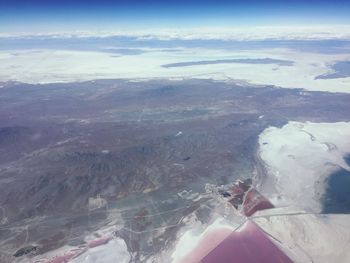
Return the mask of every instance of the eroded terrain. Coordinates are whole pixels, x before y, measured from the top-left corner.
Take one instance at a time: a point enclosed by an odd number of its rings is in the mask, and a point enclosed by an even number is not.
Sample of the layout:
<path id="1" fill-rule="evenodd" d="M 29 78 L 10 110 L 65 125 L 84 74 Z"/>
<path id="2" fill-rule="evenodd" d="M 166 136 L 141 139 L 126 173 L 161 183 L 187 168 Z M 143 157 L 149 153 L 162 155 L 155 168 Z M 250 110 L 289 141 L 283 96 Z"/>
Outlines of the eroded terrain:
<path id="1" fill-rule="evenodd" d="M 178 231 L 193 214 L 202 222 L 209 222 L 212 213 L 223 213 L 224 209 L 206 190 L 206 185 L 225 185 L 239 178 L 262 178 L 266 172 L 257 154 L 258 137 L 268 126 L 282 127 L 290 121 L 337 122 L 350 120 L 350 94 L 311 92 L 295 89 L 282 89 L 270 86 L 250 86 L 240 83 L 192 79 L 179 81 L 159 80 L 146 81 L 112 80 L 103 80 L 74 83 L 33 85 L 16 82 L 1 82 L 0 97 L 0 232 L 1 262 L 19 261 L 34 257 L 43 262 L 50 258 L 52 252 L 64 246 L 79 247 L 89 246 L 86 237 L 95 233 L 90 239 L 105 237 L 97 230 L 108 227 L 124 249 L 126 261 L 140 262 L 159 256 L 159 252 L 172 248 Z M 27 254 L 14 256 L 22 247 L 32 251 Z"/>

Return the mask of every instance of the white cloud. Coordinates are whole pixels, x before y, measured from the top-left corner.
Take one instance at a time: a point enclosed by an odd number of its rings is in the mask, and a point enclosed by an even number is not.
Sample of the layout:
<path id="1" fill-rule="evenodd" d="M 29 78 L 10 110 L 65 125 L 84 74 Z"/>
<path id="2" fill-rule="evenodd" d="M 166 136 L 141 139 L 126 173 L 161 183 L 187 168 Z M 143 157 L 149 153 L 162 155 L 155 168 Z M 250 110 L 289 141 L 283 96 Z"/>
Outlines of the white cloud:
<path id="1" fill-rule="evenodd" d="M 350 39 L 350 25 L 316 26 L 271 26 L 249 27 L 212 27 L 186 28 L 153 28 L 142 30 L 126 30 L 104 31 L 81 31 L 61 32 L 11 33 L 0 33 L 0 38 L 12 37 L 27 38 L 39 37 L 60 38 L 78 38 L 99 37 L 124 36 L 135 37 L 141 39 L 168 40 L 180 39 L 185 40 L 197 39 L 208 40 L 212 39 L 221 40 L 265 40 L 269 39 L 278 40 L 310 40 L 333 39 Z"/>

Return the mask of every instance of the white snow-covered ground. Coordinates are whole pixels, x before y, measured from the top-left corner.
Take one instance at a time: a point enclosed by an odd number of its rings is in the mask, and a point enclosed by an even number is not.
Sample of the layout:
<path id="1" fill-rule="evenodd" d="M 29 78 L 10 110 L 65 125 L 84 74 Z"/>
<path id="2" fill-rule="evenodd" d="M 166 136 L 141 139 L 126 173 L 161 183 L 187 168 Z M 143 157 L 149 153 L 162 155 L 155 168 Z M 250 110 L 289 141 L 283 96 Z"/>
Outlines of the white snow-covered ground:
<path id="1" fill-rule="evenodd" d="M 191 224 L 190 223 L 191 228 L 184 232 L 179 234 L 180 236 L 176 242 L 176 246 L 171 256 L 171 262 L 176 263 L 195 263 L 200 261 L 207 253 L 213 249 L 228 236 L 230 235 L 235 228 L 239 227 L 240 224 L 236 222 L 228 221 L 220 216 L 209 225 L 204 225 L 197 221 Z"/>
<path id="2" fill-rule="evenodd" d="M 281 128 L 271 127 L 267 128 L 259 137 L 259 154 L 266 167 L 267 173 L 267 178 L 265 182 L 261 187 L 274 185 L 275 189 L 263 192 L 272 202 L 278 206 L 294 206 L 308 211 L 321 212 L 321 207 L 320 199 L 323 193 L 324 187 L 324 181 L 326 177 L 340 167 L 350 170 L 343 158 L 345 154 L 350 152 L 350 122 L 326 123 L 310 123 L 290 122 Z"/>
<path id="3" fill-rule="evenodd" d="M 128 251 L 127 246 L 124 240 L 120 238 L 115 238 L 110 240 L 107 244 L 95 247 L 88 250 L 87 251 L 71 261 L 73 263 L 113 263 L 117 262 L 122 263 L 126 263 L 130 262 L 131 257 Z"/>
<path id="4" fill-rule="evenodd" d="M 323 215 L 301 214 L 297 215 L 283 215 L 255 218 L 254 220 L 265 232 L 269 234 L 279 243 L 284 247 L 288 249 L 296 256 L 297 262 L 308 262 L 327 263 L 331 262 L 344 263 L 350 262 L 350 252 L 349 248 L 350 240 L 350 219 L 349 215 L 337 215 L 333 214 Z"/>
<path id="5" fill-rule="evenodd" d="M 284 48 L 262 49 L 251 51 L 237 51 L 205 49 L 201 48 L 184 48 L 172 50 L 145 49 L 146 52 L 136 55 L 117 55 L 105 52 L 57 50 L 0 50 L 0 81 L 13 80 L 30 83 L 69 82 L 108 78 L 123 78 L 138 79 L 161 78 L 210 78 L 220 80 L 234 79 L 247 81 L 253 84 L 274 85 L 289 88 L 303 88 L 309 90 L 337 92 L 350 92 L 350 78 L 326 79 L 315 79 L 316 76 L 329 72 L 329 65 L 337 61 L 350 60 L 350 55 L 344 54 L 324 54 L 304 52 L 299 52 Z M 281 66 L 274 64 L 217 64 L 167 68 L 161 66 L 165 64 L 181 62 L 226 59 L 236 59 L 238 58 L 267 58 L 287 60 L 295 62 L 293 66 Z"/>

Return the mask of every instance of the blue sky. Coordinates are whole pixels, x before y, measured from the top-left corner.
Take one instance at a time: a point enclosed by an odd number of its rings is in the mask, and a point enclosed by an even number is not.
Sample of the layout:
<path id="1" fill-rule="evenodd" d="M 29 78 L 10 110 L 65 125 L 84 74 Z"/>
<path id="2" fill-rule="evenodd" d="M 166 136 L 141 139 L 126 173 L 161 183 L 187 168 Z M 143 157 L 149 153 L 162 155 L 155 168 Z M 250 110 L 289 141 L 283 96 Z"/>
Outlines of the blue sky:
<path id="1" fill-rule="evenodd" d="M 175 1 L 155 0 L 128 0 L 122 1 L 102 0 L 98 1 L 84 0 L 26 0 L 0 0 L 0 31 L 23 31 L 30 30 L 37 31 L 60 30 L 85 30 L 104 29 L 109 30 L 131 28 L 156 27 L 219 26 L 232 26 L 287 25 L 330 24 L 350 24 L 350 1 L 341 1 L 337 0 L 329 1 L 316 0 L 302 1 L 297 0 L 287 1 L 269 1 L 257 0 L 231 1 L 219 0 L 215 1 L 201 0 L 179 0 Z"/>

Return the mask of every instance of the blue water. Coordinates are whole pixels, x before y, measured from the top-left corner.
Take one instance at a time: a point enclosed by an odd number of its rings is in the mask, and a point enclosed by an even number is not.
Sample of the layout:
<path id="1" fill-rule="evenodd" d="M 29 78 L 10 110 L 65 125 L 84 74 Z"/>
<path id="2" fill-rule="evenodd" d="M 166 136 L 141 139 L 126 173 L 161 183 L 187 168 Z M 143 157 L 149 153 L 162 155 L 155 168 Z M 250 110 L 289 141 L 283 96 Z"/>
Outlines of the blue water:
<path id="1" fill-rule="evenodd" d="M 350 213 L 350 172 L 342 168 L 341 168 L 329 176 L 327 180 L 327 185 L 326 192 L 323 198 L 323 213 Z M 349 163 L 350 161 L 350 155 L 346 156 Z"/>
<path id="2" fill-rule="evenodd" d="M 348 166 L 349 165 L 350 167 L 350 154 L 348 154 L 344 156 L 344 159 Z"/>

